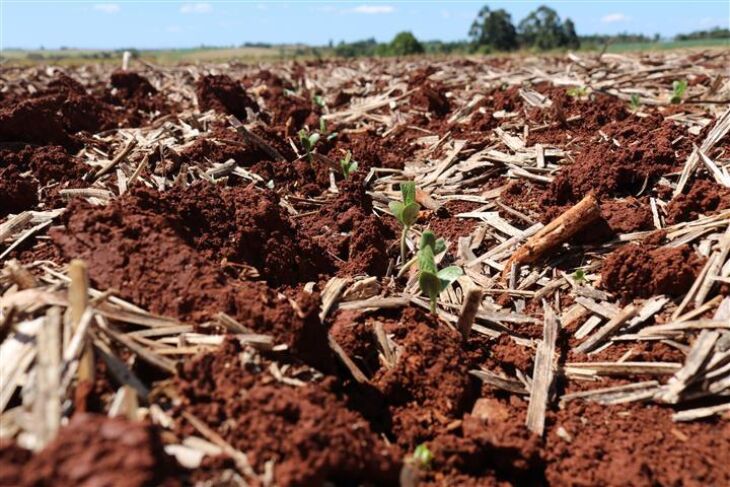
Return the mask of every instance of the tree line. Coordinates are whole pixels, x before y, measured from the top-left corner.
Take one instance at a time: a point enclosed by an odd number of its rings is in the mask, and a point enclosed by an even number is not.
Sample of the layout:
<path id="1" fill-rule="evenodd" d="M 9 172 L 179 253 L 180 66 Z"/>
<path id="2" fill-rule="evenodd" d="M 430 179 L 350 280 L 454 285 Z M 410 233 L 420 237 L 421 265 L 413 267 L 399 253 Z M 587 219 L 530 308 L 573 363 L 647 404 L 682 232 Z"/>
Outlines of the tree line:
<path id="1" fill-rule="evenodd" d="M 333 47 L 335 55 L 342 57 L 375 56 L 395 56 L 428 53 L 446 54 L 455 53 L 479 53 L 506 52 L 522 49 L 542 51 L 557 49 L 577 49 L 583 46 L 597 47 L 608 43 L 645 42 L 657 42 L 661 39 L 658 33 L 651 37 L 640 34 L 623 33 L 614 35 L 596 35 L 578 36 L 574 22 L 569 18 L 562 20 L 556 11 L 548 6 L 542 5 L 530 13 L 516 25 L 513 23 L 511 15 L 503 9 L 491 10 L 487 5 L 480 9 L 468 32 L 468 40 L 451 42 L 435 41 L 420 42 L 411 32 L 400 32 L 390 43 L 379 43 L 373 38 L 349 43 L 341 42 Z M 674 40 L 709 39 L 719 39 L 730 38 L 730 33 L 728 29 L 717 28 L 712 30 L 677 35 Z"/>

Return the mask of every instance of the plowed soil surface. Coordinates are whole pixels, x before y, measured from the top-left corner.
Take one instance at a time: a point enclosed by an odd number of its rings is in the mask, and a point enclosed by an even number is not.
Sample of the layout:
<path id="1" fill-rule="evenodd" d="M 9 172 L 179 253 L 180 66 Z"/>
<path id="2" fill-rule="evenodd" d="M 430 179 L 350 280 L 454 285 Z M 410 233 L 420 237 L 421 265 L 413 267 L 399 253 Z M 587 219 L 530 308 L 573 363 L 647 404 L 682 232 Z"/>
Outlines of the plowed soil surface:
<path id="1" fill-rule="evenodd" d="M 0 485 L 34 486 L 273 485 L 730 486 L 728 327 L 730 320 L 730 185 L 729 90 L 720 73 L 730 62 L 727 51 L 698 53 L 454 60 L 372 60 L 249 66 L 233 64 L 158 69 L 141 63 L 126 71 L 92 67 L 9 70 L 0 102 L 0 322 L 2 437 L 0 444 Z M 407 237 L 407 261 L 416 255 L 420 234 L 429 228 L 447 242 L 438 266 L 459 265 L 466 273 L 440 295 L 435 315 L 418 289 L 418 265 L 402 270 L 399 241 L 402 228 L 388 208 L 407 179 L 417 182 L 420 212 Z M 528 264 L 510 269 L 510 257 L 529 237 L 588 196 L 596 197 L 597 217 Z M 91 296 L 84 340 L 75 342 L 66 273 L 74 258 L 86 263 Z M 466 337 L 456 329 L 468 289 L 482 290 L 477 319 Z M 44 344 L 50 326 L 58 326 L 60 362 L 48 372 Z M 681 104 L 669 104 L 673 79 L 689 79 L 690 87 Z M 93 351 L 94 377 L 83 377 L 78 360 L 82 350 Z M 557 318 L 557 336 L 547 363 L 539 357 L 548 345 L 552 314 Z M 59 306 L 67 322 L 62 327 L 44 315 Z M 349 152 L 358 169 L 346 176 L 340 163 Z M 537 430 L 529 412 L 535 408 L 545 413 Z M 320 136 L 309 154 L 302 137 Z M 47 389 L 49 375 L 58 379 L 57 389 Z M 692 83 L 701 75 L 718 83 Z"/>

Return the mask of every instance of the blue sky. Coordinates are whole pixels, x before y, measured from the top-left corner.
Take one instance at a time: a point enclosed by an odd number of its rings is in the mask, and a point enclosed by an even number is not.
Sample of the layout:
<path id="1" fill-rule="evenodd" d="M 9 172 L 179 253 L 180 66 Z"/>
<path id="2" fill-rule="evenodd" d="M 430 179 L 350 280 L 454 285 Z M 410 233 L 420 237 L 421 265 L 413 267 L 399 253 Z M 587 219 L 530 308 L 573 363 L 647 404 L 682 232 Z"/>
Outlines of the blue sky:
<path id="1" fill-rule="evenodd" d="M 236 45 L 247 42 L 326 44 L 330 39 L 336 42 L 374 37 L 380 41 L 390 40 L 398 31 L 410 30 L 420 39 L 463 40 L 477 11 L 486 3 L 493 9 L 503 8 L 510 12 L 515 24 L 530 11 L 544 3 L 555 9 L 562 18 L 569 17 L 574 20 L 579 34 L 633 32 L 670 37 L 677 33 L 730 25 L 730 0 L 672 1 L 519 1 L 503 2 L 465 1 L 409 1 L 313 2 L 218 1 L 196 2 L 166 1 L 68 1 L 0 0 L 0 35 L 3 47 L 56 48 L 61 46 L 85 48 L 110 48 L 127 47 L 150 48 L 191 47 L 202 45 Z"/>

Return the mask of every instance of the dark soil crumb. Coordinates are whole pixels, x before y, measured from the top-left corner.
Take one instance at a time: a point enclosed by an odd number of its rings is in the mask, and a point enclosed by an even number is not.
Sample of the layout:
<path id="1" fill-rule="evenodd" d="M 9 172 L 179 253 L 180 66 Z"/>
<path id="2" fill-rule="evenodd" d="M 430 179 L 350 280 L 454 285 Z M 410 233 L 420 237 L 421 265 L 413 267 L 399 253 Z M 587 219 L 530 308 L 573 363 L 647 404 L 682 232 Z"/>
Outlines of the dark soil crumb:
<path id="1" fill-rule="evenodd" d="M 388 242 L 392 242 L 395 237 L 391 229 L 386 226 L 381 219 L 373 214 L 371 198 L 366 193 L 362 175 L 358 174 L 340 185 L 340 196 L 328 203 L 315 214 L 299 219 L 298 227 L 301 233 L 306 235 L 326 250 L 328 254 L 334 257 L 341 274 L 348 275 L 368 274 L 377 276 L 385 274 L 388 264 Z"/>
<path id="2" fill-rule="evenodd" d="M 208 110 L 212 109 L 223 113 L 227 113 L 235 116 L 242 120 L 247 118 L 246 108 L 249 108 L 255 112 L 259 112 L 259 107 L 254 100 L 250 98 L 241 84 L 236 82 L 226 75 L 207 75 L 198 80 L 196 88 L 196 93 L 198 100 L 198 105 L 201 110 Z"/>
<path id="3" fill-rule="evenodd" d="M 624 302 L 628 302 L 635 298 L 645 298 L 658 294 L 666 294 L 670 296 L 680 296 L 689 290 L 704 262 L 703 258 L 697 255 L 688 244 L 677 247 L 663 247 L 647 243 L 637 245 L 627 244 L 610 253 L 604 261 L 601 273 L 601 280 L 603 287 L 617 295 Z"/>
<path id="4" fill-rule="evenodd" d="M 377 398 L 371 397 L 370 401 L 380 400 L 390 422 L 388 426 L 391 435 L 404 450 L 410 451 L 421 442 L 431 439 L 446 428 L 449 423 L 460 416 L 473 398 L 472 384 L 468 375 L 468 365 L 459 335 L 438 324 L 431 316 L 412 308 L 402 310 L 399 318 L 376 318 L 383 322 L 385 333 L 392 333 L 401 354 L 394 368 L 378 367 L 376 345 L 372 338 L 372 322 L 368 321 L 367 316 L 348 313 L 339 313 L 330 333 L 348 353 L 365 361 L 366 370 L 375 370 L 370 383 L 378 391 Z M 352 404 L 359 407 L 372 411 L 372 404 Z M 354 333 L 363 340 L 347 338 Z"/>
<path id="5" fill-rule="evenodd" d="M 704 179 L 696 179 L 686 194 L 680 194 L 671 201 L 667 207 L 666 214 L 666 221 L 670 224 L 694 220 L 698 218 L 700 214 L 704 215 L 708 215 L 718 211 L 730 208 L 730 189 L 721 186 L 713 181 L 709 181 Z"/>
<path id="6" fill-rule="evenodd" d="M 446 481 L 450 485 L 503 485 L 504 480 L 509 485 L 542 485 L 544 465 L 541 457 L 540 440 L 520 424 L 503 421 L 493 421 L 488 423 L 478 418 L 466 414 L 460 429 L 453 433 L 440 436 L 428 445 L 434 455 L 433 468 L 423 476 L 425 485 L 444 485 Z"/>
<path id="7" fill-rule="evenodd" d="M 680 486 L 726 485 L 730 479 L 730 424 L 720 420 L 686 423 L 678 423 L 671 420 L 671 409 L 645 404 L 635 404 L 628 406 L 608 406 L 572 400 L 565 408 L 556 412 L 548 419 L 552 426 L 547 436 L 546 479 L 549 485 L 622 485 L 644 486 L 671 485 Z M 557 434 L 560 426 L 572 439 L 568 442 Z"/>
<path id="8" fill-rule="evenodd" d="M 101 415 L 81 414 L 74 416 L 68 426 L 61 429 L 56 439 L 35 455 L 26 454 L 16 447 L 7 447 L 0 449 L 0 480 L 12 479 L 12 483 L 2 483 L 2 485 L 32 486 L 79 485 L 94 485 L 105 486 L 118 485 L 146 487 L 156 485 L 173 487 L 178 485 L 182 470 L 164 451 L 158 431 L 150 424 L 133 422 L 120 418 L 110 418 Z M 22 460 L 22 472 L 13 471 L 13 465 L 17 465 Z"/>
<path id="9" fill-rule="evenodd" d="M 329 389 L 329 382 L 298 387 L 286 385 L 255 370 L 255 366 L 242 363 L 240 357 L 241 349 L 237 342 L 229 341 L 216 353 L 203 355 L 185 364 L 175 382 L 182 399 L 181 408 L 201 418 L 218 431 L 235 447 L 247 452 L 249 460 L 257 471 L 262 471 L 265 462 L 273 459 L 277 484 L 283 486 L 306 485 L 322 485 L 328 481 L 338 484 L 352 484 L 395 485 L 401 463 L 395 451 L 370 430 L 368 423 L 358 414 L 348 410 Z M 184 434 L 193 434 L 191 427 L 181 421 L 180 426 Z"/>
<path id="10" fill-rule="evenodd" d="M 65 258 L 82 258 L 88 263 L 91 281 L 102 289 L 116 288 L 122 297 L 153 312 L 196 323 L 212 319 L 218 312 L 225 312 L 246 326 L 260 333 L 273 335 L 277 342 L 288 344 L 294 353 L 301 352 L 304 359 L 327 370 L 329 357 L 324 331 L 317 317 L 319 297 L 305 293 L 298 298 L 298 311 L 288 301 L 264 283 L 238 280 L 236 273 L 241 268 L 234 263 L 221 262 L 222 253 L 229 251 L 242 258 L 263 259 L 264 264 L 280 265 L 283 258 L 294 253 L 292 248 L 285 248 L 266 261 L 266 254 L 249 253 L 252 246 L 263 246 L 269 237 L 244 233 L 262 231 L 265 225 L 249 225 L 265 214 L 272 200 L 252 192 L 232 192 L 231 197 L 246 195 L 258 199 L 258 205 L 253 207 L 251 199 L 246 199 L 247 206 L 224 206 L 217 198 L 209 208 L 205 198 L 220 197 L 219 193 L 206 193 L 204 188 L 181 194 L 172 192 L 164 197 L 154 190 L 142 189 L 132 192 L 104 207 L 92 207 L 85 202 L 73 201 L 64 215 L 65 227 L 50 231 L 54 244 Z M 225 218 L 207 221 L 208 213 L 227 209 L 236 208 L 236 213 Z M 230 235 L 216 226 L 205 227 L 213 225 L 232 225 Z M 209 233 L 209 239 L 203 238 L 202 229 Z M 231 239 L 242 235 L 247 238 L 239 241 Z M 281 279 L 293 271 L 285 266 L 286 274 Z M 277 225 L 272 216 L 268 224 Z"/>

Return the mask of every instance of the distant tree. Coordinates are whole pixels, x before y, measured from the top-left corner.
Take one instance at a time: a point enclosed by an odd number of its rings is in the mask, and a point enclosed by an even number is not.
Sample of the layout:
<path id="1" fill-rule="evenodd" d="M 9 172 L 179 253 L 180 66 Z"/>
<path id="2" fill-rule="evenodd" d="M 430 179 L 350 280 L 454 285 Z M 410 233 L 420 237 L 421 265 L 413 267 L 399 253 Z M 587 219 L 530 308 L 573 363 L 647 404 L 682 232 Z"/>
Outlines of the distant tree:
<path id="1" fill-rule="evenodd" d="M 675 36 L 675 40 L 683 40 L 706 39 L 730 39 L 730 29 L 717 27 L 711 30 L 697 31 L 685 34 L 679 34 Z"/>
<path id="2" fill-rule="evenodd" d="M 573 22 L 570 18 L 567 18 L 563 24 L 563 45 L 571 49 L 578 49 L 580 46 L 580 41 L 578 36 L 575 30 L 575 26 Z"/>
<path id="3" fill-rule="evenodd" d="M 544 5 L 539 7 L 520 22 L 518 28 L 522 43 L 528 46 L 546 50 L 564 46 L 564 33 L 562 24 L 556 11 Z"/>
<path id="4" fill-rule="evenodd" d="M 415 54 L 419 54 L 424 52 L 423 46 L 411 32 L 405 31 L 397 34 L 391 42 L 389 46 L 389 54 L 399 56 Z"/>
<path id="5" fill-rule="evenodd" d="M 491 11 L 488 6 L 484 6 L 480 10 L 470 28 L 469 35 L 474 45 L 478 47 L 487 46 L 496 50 L 508 51 L 517 49 L 518 43 L 517 32 L 512 22 L 510 14 L 503 9 Z"/>

